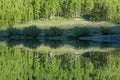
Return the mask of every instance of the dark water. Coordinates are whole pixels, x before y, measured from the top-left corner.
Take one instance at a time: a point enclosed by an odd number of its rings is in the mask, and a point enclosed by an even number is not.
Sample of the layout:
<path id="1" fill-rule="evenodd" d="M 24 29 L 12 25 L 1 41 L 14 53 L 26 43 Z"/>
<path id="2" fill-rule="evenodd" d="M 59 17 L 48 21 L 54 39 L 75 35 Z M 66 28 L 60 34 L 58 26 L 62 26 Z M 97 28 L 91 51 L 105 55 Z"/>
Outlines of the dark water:
<path id="1" fill-rule="evenodd" d="M 120 49 L 119 51 L 120 44 L 118 43 L 101 43 L 85 41 L 72 41 L 74 40 L 69 41 L 47 40 L 42 41 L 38 40 L 22 40 L 20 41 L 16 40 L 12 40 L 4 41 L 6 40 L 1 40 L 0 45 L 0 80 L 119 80 L 120 78 Z M 73 48 L 79 51 L 79 50 L 83 49 L 88 51 L 81 54 L 75 54 L 74 52 L 68 53 L 70 52 L 64 52 L 59 54 L 59 52 L 59 50 L 57 54 L 55 53 L 52 54 L 51 52 L 44 53 L 44 51 L 40 50 L 40 51 L 35 49 L 38 48 L 42 45 L 47 46 L 48 46 L 52 49 L 57 49 L 66 45 L 72 46 Z M 107 49 L 108 47 L 108 51 L 90 51 L 87 49 L 92 48 L 96 49 L 98 47 L 102 48 L 100 49 L 102 50 L 106 48 Z M 23 45 L 23 47 L 19 47 L 16 45 Z M 113 50 L 109 51 L 109 48 L 113 48 Z M 62 51 L 62 50 L 60 51 L 61 53 Z"/>
<path id="2" fill-rule="evenodd" d="M 8 40 L 0 40 L 0 42 L 6 42 L 7 46 L 10 47 L 14 47 L 14 46 L 22 44 L 23 46 L 33 49 L 34 47 L 34 49 L 42 45 L 49 46 L 50 48 L 54 48 L 55 49 L 61 47 L 65 45 L 68 45 L 74 47 L 76 49 L 80 49 L 81 48 L 85 49 L 93 47 L 108 48 L 120 48 L 120 42 L 101 42 L 89 41 L 75 40 L 39 40 L 35 39 L 34 41 L 34 39 L 24 40 L 12 40 L 6 39 Z"/>

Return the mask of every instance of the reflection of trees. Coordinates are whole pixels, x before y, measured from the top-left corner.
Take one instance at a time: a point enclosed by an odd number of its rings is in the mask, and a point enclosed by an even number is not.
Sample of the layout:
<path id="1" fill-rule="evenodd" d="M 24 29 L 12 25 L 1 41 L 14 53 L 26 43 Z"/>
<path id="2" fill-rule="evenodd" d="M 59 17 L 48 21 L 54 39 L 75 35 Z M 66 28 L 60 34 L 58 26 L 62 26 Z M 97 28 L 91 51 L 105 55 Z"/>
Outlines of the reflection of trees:
<path id="1" fill-rule="evenodd" d="M 7 43 L 8 47 L 12 47 L 18 45 L 22 43 L 22 41 L 14 40 L 11 39 L 7 41 Z"/>
<path id="2" fill-rule="evenodd" d="M 61 40 L 45 40 L 44 45 L 49 46 L 52 48 L 57 48 L 62 46 L 63 45 L 63 41 Z"/>
<path id="3" fill-rule="evenodd" d="M 112 47 L 113 43 L 103 42 L 101 44 L 101 48 L 107 48 Z"/>
<path id="4" fill-rule="evenodd" d="M 42 43 L 38 41 L 40 40 L 34 39 L 29 39 L 27 40 L 8 40 L 7 43 L 8 46 L 11 47 L 21 44 L 22 44 L 26 47 L 32 48 L 36 48 Z"/>
<path id="5" fill-rule="evenodd" d="M 73 46 L 78 49 L 81 48 L 88 48 L 90 46 L 90 42 L 89 41 L 85 41 L 75 40 L 74 43 L 70 44 Z"/>
<path id="6" fill-rule="evenodd" d="M 8 46 L 11 47 L 21 44 L 22 44 L 26 47 L 31 48 L 36 48 L 42 44 L 46 46 L 49 46 L 51 48 L 57 48 L 62 47 L 62 46 L 67 44 L 68 45 L 72 46 L 76 49 L 88 49 L 86 48 L 101 46 L 101 48 L 105 48 L 114 47 L 118 46 L 119 48 L 118 44 L 120 43 L 102 43 L 104 42 L 100 43 L 100 46 L 99 43 L 90 41 L 86 41 L 74 40 L 64 40 L 66 41 L 60 40 L 49 40 L 47 39 L 43 41 L 43 42 L 36 39 L 29 39 L 27 40 L 8 40 L 7 43 Z"/>
<path id="7" fill-rule="evenodd" d="M 26 50 L 24 49 L 19 50 L 21 49 L 6 48 L 2 48 L 2 50 L 0 50 L 0 71 L 3 73 L 0 73 L 0 78 L 1 80 L 5 80 L 9 78 L 9 80 L 90 80 L 88 79 L 94 80 L 113 79 L 120 79 L 120 75 L 119 77 L 120 71 L 120 50 L 116 51 L 108 52 L 89 52 L 82 55 L 77 55 L 66 53 L 68 54 L 57 55 L 53 55 L 51 58 L 50 54 L 42 54 L 39 52 Z"/>
<path id="8" fill-rule="evenodd" d="M 78 49 L 81 48 L 86 48 L 90 47 L 90 42 L 88 41 L 80 41 L 74 40 L 70 41 L 56 40 L 45 40 L 43 43 L 45 46 L 50 46 L 52 48 L 58 48 L 62 46 L 67 44 L 72 46 Z M 34 39 L 30 39 L 26 40 L 11 40 L 7 41 L 7 45 L 10 47 L 16 46 L 17 45 L 22 44 L 26 47 L 31 48 L 36 48 L 42 44 L 42 42 L 38 41 L 40 40 Z"/>
<path id="9" fill-rule="evenodd" d="M 84 52 L 83 57 L 88 59 L 93 63 L 95 68 L 98 68 L 105 67 L 107 63 L 107 59 L 108 61 L 107 56 L 110 54 L 103 52 L 94 52 L 90 53 L 92 52 L 88 52 L 86 53 L 85 54 Z"/>
<path id="10" fill-rule="evenodd" d="M 23 45 L 26 47 L 33 48 L 37 48 L 40 44 L 41 46 L 41 42 L 38 41 L 40 40 L 35 39 L 31 39 L 27 40 L 24 40 Z"/>

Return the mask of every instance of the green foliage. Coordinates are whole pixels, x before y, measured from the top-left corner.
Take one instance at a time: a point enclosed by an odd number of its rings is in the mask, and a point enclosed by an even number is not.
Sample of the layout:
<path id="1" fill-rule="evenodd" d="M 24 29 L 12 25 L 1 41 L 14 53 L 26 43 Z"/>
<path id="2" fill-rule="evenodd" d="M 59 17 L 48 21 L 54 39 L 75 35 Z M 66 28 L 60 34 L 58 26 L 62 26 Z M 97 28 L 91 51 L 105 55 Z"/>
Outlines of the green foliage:
<path id="1" fill-rule="evenodd" d="M 81 11 L 82 9 L 82 14 L 85 14 L 83 15 L 88 14 L 89 14 L 94 7 L 94 1 L 92 0 L 83 0 L 81 3 L 82 6 Z"/>
<path id="2" fill-rule="evenodd" d="M 62 29 L 56 28 L 58 27 L 52 27 L 49 29 L 44 30 L 45 36 L 48 37 L 61 36 L 63 35 L 63 33 Z"/>
<path id="3" fill-rule="evenodd" d="M 39 36 L 41 32 L 42 31 L 38 28 L 36 27 L 38 26 L 33 25 L 28 27 L 27 27 L 23 29 L 23 32 L 25 36 L 35 38 L 39 37 Z"/>
<path id="4" fill-rule="evenodd" d="M 1 0 L 0 3 L 0 25 L 12 25 L 18 23 L 23 23 L 27 21 L 30 21 L 43 18 L 52 19 L 53 19 L 57 16 L 71 18 L 79 17 L 83 17 L 88 14 L 90 15 L 89 20 L 100 21 L 109 21 L 117 23 L 120 23 L 120 1 L 118 0 L 85 0 L 21 0 L 17 1 L 13 0 Z"/>
<path id="5" fill-rule="evenodd" d="M 91 36 L 92 35 L 90 30 L 87 29 L 89 28 L 81 27 L 76 27 L 74 28 L 72 34 L 73 32 L 73 37 L 77 38 L 85 36 Z"/>
<path id="6" fill-rule="evenodd" d="M 9 36 L 13 36 L 18 34 L 18 30 L 17 29 L 10 26 L 10 27 L 7 28 L 7 32 Z"/>

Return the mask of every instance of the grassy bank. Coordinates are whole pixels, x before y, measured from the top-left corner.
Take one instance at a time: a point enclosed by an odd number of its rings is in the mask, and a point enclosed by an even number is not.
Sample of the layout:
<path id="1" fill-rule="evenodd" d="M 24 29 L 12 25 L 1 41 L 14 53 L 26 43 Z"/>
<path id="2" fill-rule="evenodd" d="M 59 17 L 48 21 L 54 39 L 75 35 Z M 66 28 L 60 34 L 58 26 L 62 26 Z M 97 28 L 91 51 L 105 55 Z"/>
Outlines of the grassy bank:
<path id="1" fill-rule="evenodd" d="M 102 22 L 97 22 L 87 21 L 83 19 L 75 18 L 73 19 L 62 19 L 48 20 L 44 19 L 46 20 L 40 20 L 29 22 L 22 24 L 15 24 L 14 26 L 18 28 L 24 28 L 26 26 L 35 25 L 39 27 L 39 28 L 43 28 L 44 29 L 49 28 L 53 26 L 55 26 L 59 28 L 66 29 L 73 28 L 75 26 L 81 26 L 79 27 L 84 26 L 89 27 L 87 26 L 92 27 L 99 27 L 103 26 L 110 27 L 119 26 L 119 24 L 116 24 L 108 22 L 100 21 Z"/>
<path id="2" fill-rule="evenodd" d="M 38 21 L 28 22 L 24 24 L 17 24 L 11 27 L 7 28 L 1 28 L 0 30 L 0 34 L 1 32 L 0 36 L 6 35 L 7 32 L 9 36 L 10 35 L 14 35 L 21 34 L 19 35 L 24 34 L 26 36 L 35 37 L 33 36 L 39 37 L 37 36 L 44 35 L 45 37 L 62 36 L 71 36 L 75 38 L 77 38 L 81 36 L 85 36 L 98 35 L 103 35 L 116 34 L 120 34 L 120 25 L 107 22 L 92 22 L 81 19 L 75 18 L 77 19 L 64 19 L 48 20 L 44 20 Z"/>
<path id="3" fill-rule="evenodd" d="M 99 27 L 104 26 L 109 27 L 120 26 L 119 24 L 116 24 L 108 22 L 100 21 L 102 22 L 89 21 L 85 21 L 87 20 L 77 18 L 71 19 L 63 19 L 65 18 L 59 19 L 60 18 L 51 20 L 44 19 L 40 20 L 30 21 L 22 24 L 18 24 L 12 25 L 16 28 L 23 28 L 27 26 L 35 25 L 39 27 L 39 28 L 43 28 L 44 29 L 49 28 L 53 26 L 54 26 L 65 29 L 68 28 L 66 29 L 70 28 L 73 28 L 75 26 L 81 26 L 79 27 L 84 26 L 95 27 Z M 0 29 L 5 29 L 8 27 L 4 26 L 1 26 Z"/>

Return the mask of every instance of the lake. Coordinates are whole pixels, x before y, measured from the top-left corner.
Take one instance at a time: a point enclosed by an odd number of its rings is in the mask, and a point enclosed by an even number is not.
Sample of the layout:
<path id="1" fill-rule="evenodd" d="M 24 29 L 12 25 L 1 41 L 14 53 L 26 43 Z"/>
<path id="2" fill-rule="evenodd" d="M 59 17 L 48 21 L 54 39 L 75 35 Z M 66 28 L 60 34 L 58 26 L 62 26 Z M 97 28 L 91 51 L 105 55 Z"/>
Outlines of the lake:
<path id="1" fill-rule="evenodd" d="M 23 40 L 17 40 L 1 39 L 0 42 L 0 80 L 119 80 L 120 78 L 120 43 L 118 42 L 113 42 L 109 43 L 89 41 L 71 40 Z"/>

